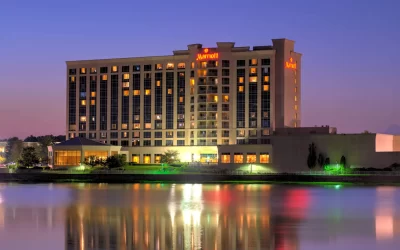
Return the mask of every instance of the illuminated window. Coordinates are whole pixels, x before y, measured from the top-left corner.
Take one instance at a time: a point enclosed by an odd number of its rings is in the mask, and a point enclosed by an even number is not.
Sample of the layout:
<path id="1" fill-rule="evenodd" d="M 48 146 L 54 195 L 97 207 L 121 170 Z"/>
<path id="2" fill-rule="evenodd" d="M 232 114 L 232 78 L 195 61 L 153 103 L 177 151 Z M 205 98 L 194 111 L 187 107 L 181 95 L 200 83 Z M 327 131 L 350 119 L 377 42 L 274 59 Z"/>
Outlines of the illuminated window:
<path id="1" fill-rule="evenodd" d="M 256 154 L 254 153 L 247 153 L 246 162 L 249 163 L 255 163 L 256 161 Z"/>
<path id="2" fill-rule="evenodd" d="M 201 62 L 201 68 L 206 68 L 207 66 L 207 62 Z"/>
<path id="3" fill-rule="evenodd" d="M 162 115 L 160 114 L 156 114 L 155 117 L 156 120 L 161 120 L 162 119 Z"/>
<path id="4" fill-rule="evenodd" d="M 263 91 L 269 91 L 269 85 L 263 85 Z"/>
<path id="5" fill-rule="evenodd" d="M 297 113 L 295 113 L 295 116 L 294 116 L 297 121 Z"/>
<path id="6" fill-rule="evenodd" d="M 140 138 L 140 132 L 136 131 L 137 132 L 133 132 L 132 135 L 133 138 Z"/>
<path id="7" fill-rule="evenodd" d="M 123 92 L 123 96 L 129 96 L 129 90 L 124 90 Z"/>
<path id="8" fill-rule="evenodd" d="M 237 137 L 244 137 L 245 135 L 245 131 L 243 130 L 237 130 Z"/>
<path id="9" fill-rule="evenodd" d="M 81 105 L 84 106 L 86 105 L 86 100 L 81 100 Z"/>
<path id="10" fill-rule="evenodd" d="M 294 127 L 297 127 L 297 122 L 294 122 Z"/>
<path id="11" fill-rule="evenodd" d="M 297 101 L 297 96 L 294 96 L 294 100 Z"/>
<path id="12" fill-rule="evenodd" d="M 86 74 L 86 68 L 80 68 L 80 74 Z"/>
<path id="13" fill-rule="evenodd" d="M 96 73 L 97 72 L 96 68 L 91 67 L 93 68 L 90 69 L 90 73 Z"/>
<path id="14" fill-rule="evenodd" d="M 159 80 L 156 81 L 156 86 L 159 87 L 161 86 L 161 81 Z"/>
<path id="15" fill-rule="evenodd" d="M 145 129 L 151 129 L 151 123 L 145 123 Z"/>
<path id="16" fill-rule="evenodd" d="M 298 106 L 296 105 L 294 105 L 294 109 L 297 110 L 298 110 Z"/>
<path id="17" fill-rule="evenodd" d="M 191 69 L 194 69 L 195 65 L 195 63 L 193 61 L 191 64 Z"/>
<path id="18" fill-rule="evenodd" d="M 192 86 L 190 89 L 190 95 L 193 95 L 194 93 L 194 88 Z"/>
<path id="19" fill-rule="evenodd" d="M 162 64 L 156 64 L 156 70 L 162 70 Z"/>
<path id="20" fill-rule="evenodd" d="M 264 82 L 269 82 L 269 76 L 264 76 Z"/>
<path id="21" fill-rule="evenodd" d="M 123 87 L 125 88 L 129 88 L 129 82 L 123 82 Z"/>
<path id="22" fill-rule="evenodd" d="M 61 166 L 76 166 L 80 165 L 81 157 L 81 151 L 55 151 L 54 154 L 54 165 Z"/>
<path id="23" fill-rule="evenodd" d="M 250 68 L 250 74 L 257 74 L 257 68 Z"/>
<path id="24" fill-rule="evenodd" d="M 238 89 L 239 92 L 244 92 L 244 86 L 239 86 Z"/>
<path id="25" fill-rule="evenodd" d="M 139 155 L 132 155 L 132 162 L 135 163 L 139 163 Z"/>
<path id="26" fill-rule="evenodd" d="M 112 66 L 112 72 L 118 72 L 118 66 Z"/>
<path id="27" fill-rule="evenodd" d="M 81 116 L 80 118 L 80 122 L 86 122 L 86 116 Z"/>
<path id="28" fill-rule="evenodd" d="M 260 153 L 260 163 L 269 163 L 269 154 L 267 153 Z"/>
<path id="29" fill-rule="evenodd" d="M 234 163 L 243 163 L 243 154 L 241 153 L 234 153 Z"/>
<path id="30" fill-rule="evenodd" d="M 184 100 L 184 98 L 183 97 L 179 97 L 179 101 L 181 104 Z"/>
<path id="31" fill-rule="evenodd" d="M 214 102 L 218 102 L 218 96 L 214 96 Z"/>
<path id="32" fill-rule="evenodd" d="M 106 81 L 108 80 L 108 75 L 102 75 L 101 78 L 101 80 Z"/>
<path id="33" fill-rule="evenodd" d="M 223 102 L 229 102 L 229 96 L 228 95 L 224 95 L 223 98 Z"/>
<path id="34" fill-rule="evenodd" d="M 75 76 L 71 76 L 70 79 L 71 82 L 75 82 L 75 78 L 76 80 Z"/>
<path id="35" fill-rule="evenodd" d="M 191 78 L 190 81 L 190 85 L 193 86 L 195 85 L 195 82 L 194 78 Z"/>
<path id="36" fill-rule="evenodd" d="M 133 90 L 133 95 L 136 96 L 140 95 L 140 90 Z"/>
<path id="37" fill-rule="evenodd" d="M 155 156 L 154 163 L 158 164 L 161 163 L 161 155 L 159 154 L 155 154 Z"/>
<path id="38" fill-rule="evenodd" d="M 128 124 L 124 123 L 125 124 L 121 124 L 121 128 L 125 130 L 128 129 Z"/>
<path id="39" fill-rule="evenodd" d="M 134 118 L 135 121 L 139 121 L 140 119 L 140 115 L 135 115 Z"/>
<path id="40" fill-rule="evenodd" d="M 148 154 L 144 154 L 143 157 L 143 163 L 146 164 L 150 164 L 151 156 Z"/>
<path id="41" fill-rule="evenodd" d="M 91 92 L 91 97 L 96 97 L 96 92 Z"/>
<path id="42" fill-rule="evenodd" d="M 172 94 L 172 89 L 170 87 L 167 92 L 168 94 Z"/>
<path id="43" fill-rule="evenodd" d="M 133 126 L 134 129 L 140 129 L 140 124 L 138 123 L 134 123 Z"/>
<path id="44" fill-rule="evenodd" d="M 239 83 L 244 83 L 244 77 L 239 77 Z"/>
<path id="45" fill-rule="evenodd" d="M 251 59 L 250 61 L 250 65 L 254 66 L 257 65 L 257 59 Z"/>
<path id="46" fill-rule="evenodd" d="M 230 163 L 230 153 L 222 153 L 221 156 L 221 163 Z"/>
<path id="47" fill-rule="evenodd" d="M 145 95 L 150 95 L 151 94 L 151 90 L 149 89 L 145 89 Z"/>
<path id="48" fill-rule="evenodd" d="M 252 83 L 257 82 L 257 77 L 250 77 L 250 82 L 254 82 Z"/>
<path id="49" fill-rule="evenodd" d="M 167 63 L 166 69 L 174 69 L 174 64 L 172 63 Z"/>
<path id="50" fill-rule="evenodd" d="M 128 138 L 128 132 L 123 132 L 122 135 L 123 138 Z M 123 123 L 123 125 L 124 125 L 124 124 Z"/>
<path id="51" fill-rule="evenodd" d="M 129 76 L 131 75 L 128 74 L 123 74 L 123 79 L 125 80 L 129 80 Z"/>
<path id="52" fill-rule="evenodd" d="M 95 100 L 91 100 L 91 104 L 92 106 L 95 105 Z"/>
<path id="53" fill-rule="evenodd" d="M 178 69 L 185 69 L 185 63 L 178 63 L 178 67 L 177 65 Z"/>

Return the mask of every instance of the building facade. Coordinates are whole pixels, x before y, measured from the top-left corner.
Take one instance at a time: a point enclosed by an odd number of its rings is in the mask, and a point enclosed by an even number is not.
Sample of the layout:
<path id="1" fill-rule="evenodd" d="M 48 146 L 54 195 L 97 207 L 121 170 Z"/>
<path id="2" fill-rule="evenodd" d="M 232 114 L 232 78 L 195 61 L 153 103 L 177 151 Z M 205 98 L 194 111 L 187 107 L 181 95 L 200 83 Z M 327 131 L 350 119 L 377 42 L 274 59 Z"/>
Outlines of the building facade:
<path id="1" fill-rule="evenodd" d="M 173 55 L 164 56 L 95 60 L 71 61 L 67 62 L 67 139 L 82 137 L 113 145 L 122 146 L 131 162 L 146 163 L 158 163 L 164 150 L 173 149 L 181 153 L 181 160 L 187 162 L 218 162 L 218 145 L 235 145 L 239 144 L 266 145 L 270 144 L 270 135 L 275 128 L 284 127 L 297 127 L 301 125 L 301 54 L 294 52 L 294 41 L 283 39 L 274 39 L 271 46 L 236 47 L 232 42 L 218 42 L 216 47 L 205 48 L 200 44 L 190 44 L 186 50 L 173 51 Z"/>

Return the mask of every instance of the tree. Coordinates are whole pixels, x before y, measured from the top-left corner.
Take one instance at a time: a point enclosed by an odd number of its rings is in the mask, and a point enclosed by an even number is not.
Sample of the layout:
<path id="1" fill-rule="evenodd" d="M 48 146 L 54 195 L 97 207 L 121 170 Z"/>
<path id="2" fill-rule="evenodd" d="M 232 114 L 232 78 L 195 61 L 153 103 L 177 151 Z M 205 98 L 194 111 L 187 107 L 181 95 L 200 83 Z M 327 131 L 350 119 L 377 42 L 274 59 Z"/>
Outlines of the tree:
<path id="1" fill-rule="evenodd" d="M 2 164 L 6 162 L 6 159 L 4 155 L 0 153 L 0 164 Z"/>
<path id="2" fill-rule="evenodd" d="M 100 164 L 99 160 L 96 156 L 92 155 L 92 156 L 87 157 L 85 160 L 84 164 L 89 166 L 94 167 Z"/>
<path id="3" fill-rule="evenodd" d="M 39 163 L 39 159 L 37 155 L 34 147 L 24 147 L 21 154 L 21 159 L 19 160 L 19 164 L 25 167 L 33 166 Z"/>
<path id="4" fill-rule="evenodd" d="M 325 160 L 325 164 L 324 162 L 325 167 L 329 166 L 330 164 L 330 159 L 328 156 Z"/>
<path id="5" fill-rule="evenodd" d="M 343 154 L 340 160 L 340 164 L 342 168 L 345 168 L 346 166 L 346 159 L 344 155 Z"/>
<path id="6" fill-rule="evenodd" d="M 8 138 L 6 149 L 6 161 L 9 162 L 18 162 L 18 161 L 20 158 L 23 147 L 23 142 L 17 137 L 13 137 L 9 139 Z"/>
<path id="7" fill-rule="evenodd" d="M 160 162 L 162 163 L 171 164 L 179 162 L 179 152 L 175 150 L 167 150 L 161 157 Z"/>
<path id="8" fill-rule="evenodd" d="M 325 160 L 325 158 L 321 152 L 318 157 L 318 160 L 317 161 L 320 168 L 323 168 Z"/>
<path id="9" fill-rule="evenodd" d="M 106 160 L 106 164 L 110 169 L 115 168 L 119 168 L 123 166 L 125 164 L 126 160 L 126 155 L 123 155 L 119 154 L 121 155 L 116 155 L 108 157 Z"/>
<path id="10" fill-rule="evenodd" d="M 313 169 L 316 165 L 317 159 L 316 147 L 314 143 L 311 143 L 309 146 L 308 150 L 309 152 L 307 159 L 307 164 L 309 168 L 309 169 Z"/>

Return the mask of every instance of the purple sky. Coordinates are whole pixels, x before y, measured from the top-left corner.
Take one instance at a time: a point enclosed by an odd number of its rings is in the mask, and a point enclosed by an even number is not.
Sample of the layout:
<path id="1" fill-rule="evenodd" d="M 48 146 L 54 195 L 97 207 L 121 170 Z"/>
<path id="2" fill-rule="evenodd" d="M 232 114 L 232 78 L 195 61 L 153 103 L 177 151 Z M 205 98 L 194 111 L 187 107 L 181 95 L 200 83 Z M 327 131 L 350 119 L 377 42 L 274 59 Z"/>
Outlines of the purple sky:
<path id="1" fill-rule="evenodd" d="M 367 130 L 374 132 L 384 132 L 389 125 L 400 124 L 400 111 L 394 95 L 400 92 L 398 72 L 400 53 L 398 43 L 400 39 L 399 22 L 400 0 L 340 0 L 332 1 L 310 0 L 287 0 L 283 1 L 261 0 L 239 1 L 235 0 L 203 1 L 172 0 L 134 1 L 85 1 L 18 0 L 0 2 L 0 137 L 52 134 L 65 134 L 65 107 L 66 69 L 65 60 L 162 55 L 172 54 L 172 50 L 186 49 L 187 44 L 199 43 L 213 47 L 217 41 L 234 41 L 238 46 L 271 44 L 271 39 L 285 37 L 296 41 L 296 51 L 303 53 L 302 80 L 302 102 L 303 126 L 330 125 L 338 127 L 338 132 L 360 132 Z"/>

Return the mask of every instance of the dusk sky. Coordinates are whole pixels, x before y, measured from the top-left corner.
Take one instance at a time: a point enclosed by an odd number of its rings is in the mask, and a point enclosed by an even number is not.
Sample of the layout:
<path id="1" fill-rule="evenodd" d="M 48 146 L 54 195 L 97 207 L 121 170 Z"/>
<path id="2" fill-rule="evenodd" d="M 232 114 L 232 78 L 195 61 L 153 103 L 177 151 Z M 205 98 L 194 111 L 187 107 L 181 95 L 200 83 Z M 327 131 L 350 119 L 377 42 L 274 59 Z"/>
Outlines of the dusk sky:
<path id="1" fill-rule="evenodd" d="M 400 59 L 399 0 L 338 0 L 334 1 L 314 0 L 253 0 L 241 1 L 235 0 L 191 1 L 187 0 L 153 1 L 98 1 L 0 0 L 0 139 L 14 136 L 25 137 L 29 135 L 65 134 L 66 74 L 66 61 L 74 60 L 161 55 L 169 55 L 174 50 L 186 49 L 188 44 L 201 43 L 207 47 L 214 47 L 218 41 L 233 41 L 238 46 L 270 45 L 273 38 L 287 38 L 296 41 L 295 50 L 303 54 L 302 63 L 302 126 L 329 125 L 337 127 L 340 133 L 355 133 L 364 131 L 383 132 L 392 124 L 400 124 L 400 110 L 396 93 L 400 93 L 399 66 Z"/>

